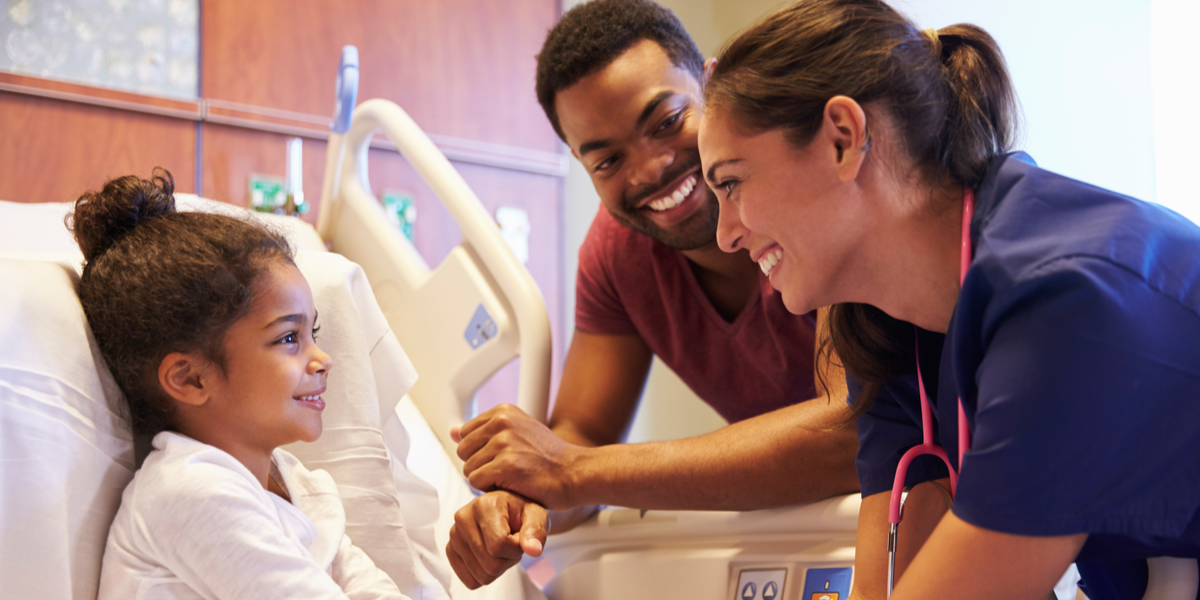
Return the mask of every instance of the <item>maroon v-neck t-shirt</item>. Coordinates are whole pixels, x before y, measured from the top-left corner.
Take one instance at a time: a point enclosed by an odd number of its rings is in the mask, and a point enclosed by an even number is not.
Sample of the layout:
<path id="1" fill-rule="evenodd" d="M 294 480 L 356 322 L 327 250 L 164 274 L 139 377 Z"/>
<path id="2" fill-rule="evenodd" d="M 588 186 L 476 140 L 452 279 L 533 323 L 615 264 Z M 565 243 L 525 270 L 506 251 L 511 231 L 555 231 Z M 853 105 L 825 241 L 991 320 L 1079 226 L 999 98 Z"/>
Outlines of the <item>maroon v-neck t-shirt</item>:
<path id="1" fill-rule="evenodd" d="M 604 208 L 600 209 L 579 252 L 576 313 L 576 329 L 593 334 L 622 335 L 636 334 L 703 400 L 732 423 L 813 398 L 815 314 L 795 315 L 789 312 L 764 275 L 744 310 L 731 323 L 723 319 L 701 290 L 685 257 L 680 252 L 618 223 Z"/>

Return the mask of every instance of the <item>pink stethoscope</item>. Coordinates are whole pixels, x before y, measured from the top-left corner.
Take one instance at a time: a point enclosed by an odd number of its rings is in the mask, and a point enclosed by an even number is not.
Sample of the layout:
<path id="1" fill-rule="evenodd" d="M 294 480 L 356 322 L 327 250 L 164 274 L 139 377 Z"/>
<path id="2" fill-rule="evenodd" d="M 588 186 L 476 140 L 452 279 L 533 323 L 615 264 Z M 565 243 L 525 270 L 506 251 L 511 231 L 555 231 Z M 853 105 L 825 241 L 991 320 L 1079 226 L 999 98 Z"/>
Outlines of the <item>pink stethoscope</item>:
<path id="1" fill-rule="evenodd" d="M 913 459 L 923 455 L 932 455 L 942 459 L 949 472 L 952 499 L 956 491 L 958 472 L 950 465 L 945 449 L 933 441 L 932 408 L 925 390 L 918 360 L 917 365 L 918 386 L 921 403 L 921 408 L 923 443 L 909 449 L 901 458 L 897 468 L 890 499 L 889 516 L 890 527 L 888 543 L 889 559 L 888 568 L 887 597 L 891 596 L 894 585 L 898 527 L 902 519 L 902 505 L 905 497 L 904 486 L 907 470 Z M 970 234 L 970 226 L 974 211 L 975 197 L 971 188 L 964 191 L 960 259 L 960 287 L 964 281 L 973 256 Z M 961 396 L 958 400 L 958 464 L 961 469 L 964 455 L 970 444 L 970 432 Z"/>

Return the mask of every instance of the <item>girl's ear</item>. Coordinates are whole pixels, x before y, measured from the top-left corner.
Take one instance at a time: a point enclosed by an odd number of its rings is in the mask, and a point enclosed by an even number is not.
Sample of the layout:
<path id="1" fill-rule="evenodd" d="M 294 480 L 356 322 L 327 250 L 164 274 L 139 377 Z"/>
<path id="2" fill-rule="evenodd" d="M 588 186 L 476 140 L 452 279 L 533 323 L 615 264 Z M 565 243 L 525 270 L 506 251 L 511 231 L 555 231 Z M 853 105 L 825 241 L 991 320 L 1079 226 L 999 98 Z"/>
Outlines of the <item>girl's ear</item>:
<path id="1" fill-rule="evenodd" d="M 194 354 L 187 354 L 175 352 L 167 355 L 160 364 L 158 375 L 160 385 L 165 392 L 175 400 L 191 406 L 201 406 L 209 400 L 209 390 L 205 389 L 208 361 Z"/>

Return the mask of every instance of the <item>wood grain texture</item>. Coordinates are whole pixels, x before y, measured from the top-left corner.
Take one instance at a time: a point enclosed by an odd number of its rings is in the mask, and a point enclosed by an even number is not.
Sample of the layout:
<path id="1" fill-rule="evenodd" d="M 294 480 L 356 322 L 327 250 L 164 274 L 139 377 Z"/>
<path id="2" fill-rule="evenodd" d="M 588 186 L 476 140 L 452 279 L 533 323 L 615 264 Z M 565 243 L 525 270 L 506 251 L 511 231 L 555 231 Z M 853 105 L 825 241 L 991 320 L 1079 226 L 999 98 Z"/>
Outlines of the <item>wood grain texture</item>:
<path id="1" fill-rule="evenodd" d="M 165 167 L 174 175 L 178 192 L 192 192 L 194 187 L 194 159 L 195 125 L 190 121 L 22 95 L 0 92 L 0 199 L 21 202 L 52 202 L 73 201 L 84 191 L 97 188 L 110 178 L 131 174 L 147 178 L 155 166 Z"/>
<path id="2" fill-rule="evenodd" d="M 0 72 L 0 91 L 10 91 L 31 95 L 61 99 L 112 107 L 124 107 L 130 110 L 154 113 L 166 113 L 170 116 L 198 119 L 202 111 L 199 100 L 183 100 L 136 93 L 4 72 Z"/>
<path id="3" fill-rule="evenodd" d="M 334 107 L 333 80 L 343 45 L 356 44 L 360 53 L 360 99 L 387 98 L 400 104 L 430 133 L 554 152 L 559 143 L 536 101 L 534 90 L 535 56 L 559 12 L 559 0 L 351 0 L 335 3 L 312 0 L 279 1 L 205 0 L 202 13 L 202 93 L 203 97 L 318 115 L 331 115 Z"/>
<path id="4" fill-rule="evenodd" d="M 252 175 L 260 175 L 283 180 L 286 173 L 286 145 L 291 136 L 209 123 L 201 125 L 201 196 L 240 206 L 249 206 L 249 182 Z M 304 139 L 303 146 L 304 167 L 304 189 L 307 201 L 312 203 L 312 209 L 303 219 L 315 224 L 319 209 L 319 200 L 323 178 L 326 142 L 321 140 Z"/>

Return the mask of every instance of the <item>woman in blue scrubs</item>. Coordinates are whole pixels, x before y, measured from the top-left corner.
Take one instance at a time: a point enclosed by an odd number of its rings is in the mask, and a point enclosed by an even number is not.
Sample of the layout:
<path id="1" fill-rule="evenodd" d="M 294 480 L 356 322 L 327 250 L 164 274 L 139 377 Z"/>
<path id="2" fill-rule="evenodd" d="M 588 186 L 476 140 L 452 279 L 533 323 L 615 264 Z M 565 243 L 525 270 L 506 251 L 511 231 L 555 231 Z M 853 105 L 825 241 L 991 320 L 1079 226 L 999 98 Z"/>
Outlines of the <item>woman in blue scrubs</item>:
<path id="1" fill-rule="evenodd" d="M 952 467 L 961 472 L 951 504 L 947 467 L 932 457 L 917 458 L 903 482 L 913 487 L 901 532 L 894 598 L 1045 598 L 1068 566 L 1076 560 L 1091 599 L 1143 597 L 1147 556 L 1198 557 L 1200 548 L 1200 230 L 1176 213 L 1042 170 L 1025 154 L 1009 153 L 1017 118 L 1015 98 L 999 48 L 985 31 L 966 24 L 923 32 L 884 3 L 870 0 L 802 0 L 750 28 L 723 52 L 708 78 L 700 144 L 705 176 L 720 200 L 719 244 L 727 251 L 748 248 L 794 313 L 832 304 L 832 345 L 846 365 L 861 443 L 858 466 L 864 496 L 859 527 L 854 597 L 881 598 L 886 594 L 888 503 L 900 456 L 923 439 L 918 373 L 933 407 L 933 440 L 944 447 Z M 958 398 L 971 440 L 959 467 Z"/>

